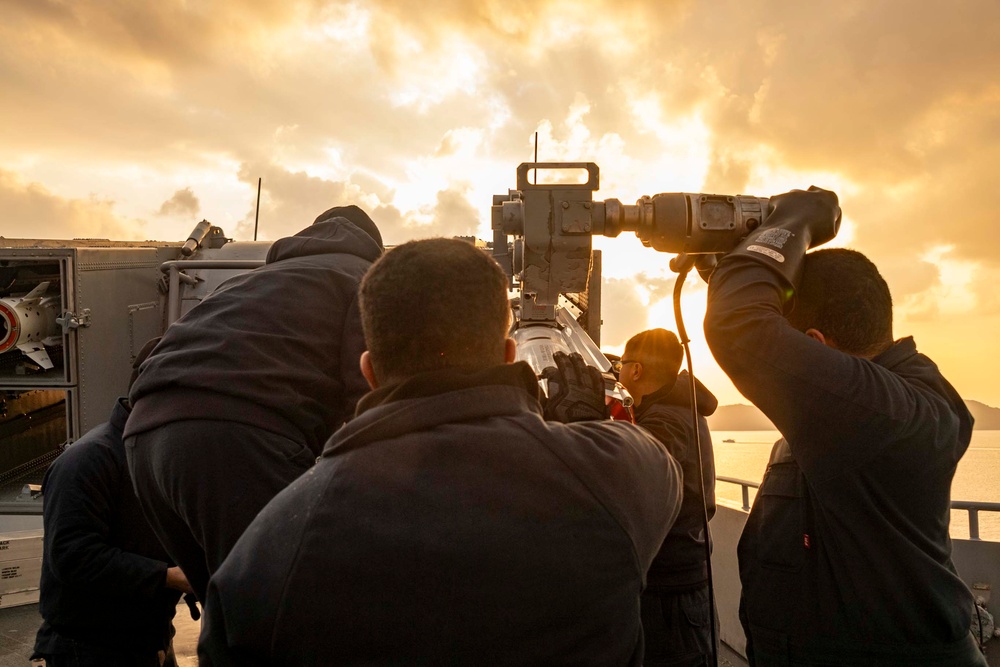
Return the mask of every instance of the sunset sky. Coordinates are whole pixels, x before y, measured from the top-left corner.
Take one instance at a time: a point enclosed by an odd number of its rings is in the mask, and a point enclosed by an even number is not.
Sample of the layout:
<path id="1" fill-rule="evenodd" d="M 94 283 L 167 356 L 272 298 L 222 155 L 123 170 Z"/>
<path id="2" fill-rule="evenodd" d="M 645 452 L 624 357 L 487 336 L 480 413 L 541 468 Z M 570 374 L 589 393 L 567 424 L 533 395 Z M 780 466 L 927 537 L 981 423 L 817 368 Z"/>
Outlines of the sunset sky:
<path id="1" fill-rule="evenodd" d="M 474 234 L 488 239 L 491 196 L 514 187 L 517 164 L 531 160 L 536 130 L 542 161 L 594 161 L 601 167 L 601 197 L 632 203 L 641 195 L 673 191 L 768 195 L 814 184 L 839 192 L 846 222 L 836 243 L 866 252 L 884 272 L 896 301 L 896 336 L 913 335 L 965 397 L 1000 407 L 1000 228 L 995 197 L 1000 169 L 1000 4 L 996 0 L 795 2 L 771 0 L 563 2 L 538 0 L 320 2 L 283 0 L 0 0 L 0 236 L 183 240 L 196 221 L 206 217 L 238 241 L 251 239 L 257 179 L 262 177 L 261 239 L 293 234 L 329 206 L 355 202 L 370 212 L 389 244 L 432 235 Z M 655 325 L 673 328 L 668 257 L 643 248 L 633 237 L 596 241 L 605 253 L 605 348 L 617 351 L 632 333 Z M 686 289 L 685 315 L 694 343 L 696 371 L 725 404 L 744 401 L 713 363 L 702 339 L 705 286 L 695 278 Z"/>

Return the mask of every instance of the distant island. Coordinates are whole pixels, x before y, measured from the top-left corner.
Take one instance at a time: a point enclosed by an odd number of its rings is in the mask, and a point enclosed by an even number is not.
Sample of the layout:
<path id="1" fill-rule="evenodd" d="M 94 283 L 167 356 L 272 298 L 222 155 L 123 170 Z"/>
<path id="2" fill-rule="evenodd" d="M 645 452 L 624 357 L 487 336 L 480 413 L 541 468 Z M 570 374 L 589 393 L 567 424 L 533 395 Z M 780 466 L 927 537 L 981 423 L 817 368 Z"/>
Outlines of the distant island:
<path id="1" fill-rule="evenodd" d="M 771 431 L 776 430 L 774 426 L 770 421 L 759 409 L 752 405 L 740 404 L 719 406 L 714 414 L 707 419 L 711 431 Z"/>
<path id="2" fill-rule="evenodd" d="M 708 420 L 710 429 L 714 431 L 772 431 L 776 429 L 767 417 L 755 406 L 743 404 L 720 406 Z M 966 400 L 966 404 L 974 418 L 976 430 L 1000 430 L 1000 408 L 995 408 L 973 400 Z"/>
<path id="3" fill-rule="evenodd" d="M 1000 408 L 991 407 L 978 401 L 970 400 L 965 401 L 975 420 L 974 429 L 981 430 L 1000 430 Z"/>

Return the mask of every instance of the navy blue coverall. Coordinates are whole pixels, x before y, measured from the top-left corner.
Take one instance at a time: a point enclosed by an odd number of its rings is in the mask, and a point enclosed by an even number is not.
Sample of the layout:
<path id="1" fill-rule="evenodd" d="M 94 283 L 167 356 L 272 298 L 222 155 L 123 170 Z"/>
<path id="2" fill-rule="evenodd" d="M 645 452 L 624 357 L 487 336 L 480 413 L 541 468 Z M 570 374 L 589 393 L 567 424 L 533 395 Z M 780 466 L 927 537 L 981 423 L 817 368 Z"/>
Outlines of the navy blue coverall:
<path id="1" fill-rule="evenodd" d="M 44 546 L 39 609 L 44 621 L 36 636 L 35 655 L 46 658 L 49 665 L 161 666 L 159 653 L 168 651 L 173 633 L 172 619 L 181 593 L 165 588 L 169 558 L 143 516 L 129 479 L 122 433 L 128 414 L 125 399 L 118 399 L 109 421 L 88 432 L 59 456 L 47 471 L 42 485 L 44 506 Z"/>
<path id="2" fill-rule="evenodd" d="M 833 349 L 792 328 L 783 315 L 785 285 L 776 273 L 747 258 L 730 255 L 722 260 L 710 280 L 705 335 L 716 360 L 743 395 L 763 411 L 781 433 L 739 544 L 740 575 L 743 588 L 742 618 L 752 665 L 929 665 L 954 667 L 986 665 L 969 632 L 973 597 L 952 566 L 949 521 L 951 480 L 970 440 L 973 420 L 962 400 L 931 360 L 917 352 L 913 338 L 904 338 L 870 361 Z"/>

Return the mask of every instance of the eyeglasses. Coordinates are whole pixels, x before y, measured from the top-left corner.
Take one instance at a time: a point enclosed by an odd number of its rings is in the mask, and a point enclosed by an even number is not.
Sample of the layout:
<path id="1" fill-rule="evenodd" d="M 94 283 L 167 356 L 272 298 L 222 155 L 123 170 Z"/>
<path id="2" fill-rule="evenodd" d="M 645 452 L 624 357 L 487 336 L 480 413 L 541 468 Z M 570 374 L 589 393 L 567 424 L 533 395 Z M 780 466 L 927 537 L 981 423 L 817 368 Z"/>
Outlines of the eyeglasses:
<path id="1" fill-rule="evenodd" d="M 620 373 L 624 365 L 631 363 L 641 363 L 637 360 L 620 359 L 612 362 L 612 369 L 616 374 Z"/>

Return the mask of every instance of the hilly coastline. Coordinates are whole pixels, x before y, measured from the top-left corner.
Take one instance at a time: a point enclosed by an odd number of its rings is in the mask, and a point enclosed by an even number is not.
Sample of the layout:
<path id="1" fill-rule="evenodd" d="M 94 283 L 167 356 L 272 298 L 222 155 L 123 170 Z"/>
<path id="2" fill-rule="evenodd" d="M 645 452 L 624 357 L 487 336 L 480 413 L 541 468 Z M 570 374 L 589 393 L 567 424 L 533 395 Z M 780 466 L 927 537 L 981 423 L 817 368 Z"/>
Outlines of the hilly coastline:
<path id="1" fill-rule="evenodd" d="M 762 430 L 767 431 L 776 430 L 768 418 L 755 406 L 743 404 L 734 404 L 719 407 L 713 415 L 708 418 L 709 427 L 714 431 L 753 431 Z M 974 418 L 976 430 L 1000 430 L 1000 408 L 995 408 L 974 400 L 966 400 L 966 404 Z"/>

